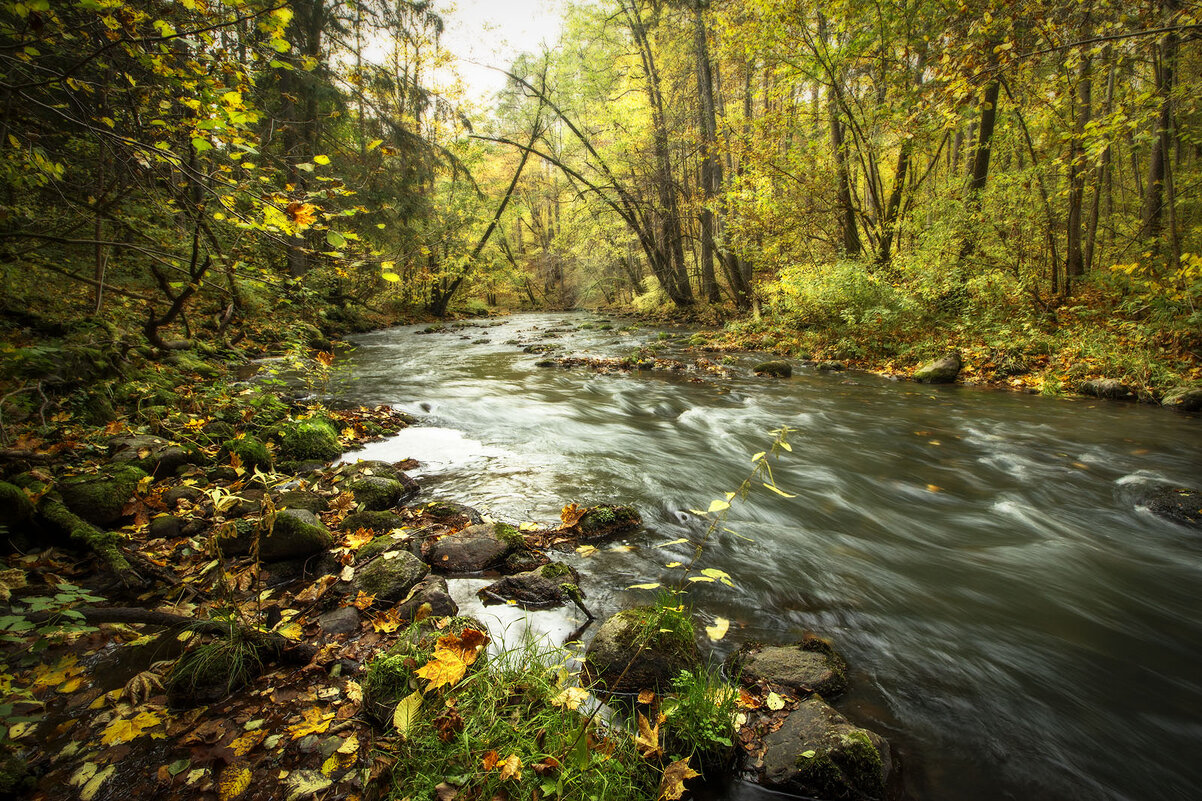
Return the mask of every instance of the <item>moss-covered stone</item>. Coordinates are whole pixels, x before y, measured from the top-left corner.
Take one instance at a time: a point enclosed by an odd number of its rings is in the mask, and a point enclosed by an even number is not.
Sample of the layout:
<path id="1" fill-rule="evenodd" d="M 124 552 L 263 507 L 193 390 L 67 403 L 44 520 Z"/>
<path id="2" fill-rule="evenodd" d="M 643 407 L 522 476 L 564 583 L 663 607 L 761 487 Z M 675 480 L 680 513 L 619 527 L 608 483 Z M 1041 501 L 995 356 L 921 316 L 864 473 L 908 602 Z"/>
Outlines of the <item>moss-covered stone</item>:
<path id="1" fill-rule="evenodd" d="M 317 514 L 328 510 L 329 504 L 325 497 L 315 492 L 304 490 L 292 490 L 281 493 L 276 500 L 276 507 L 281 508 L 289 508 L 302 509 Z"/>
<path id="2" fill-rule="evenodd" d="M 358 478 L 346 484 L 345 488 L 354 493 L 355 501 L 368 511 L 381 511 L 391 508 L 397 504 L 405 494 L 405 487 L 400 481 L 376 475 L 367 475 Z"/>
<path id="3" fill-rule="evenodd" d="M 363 511 L 352 513 L 343 519 L 340 529 L 345 532 L 352 532 L 364 529 L 379 533 L 385 533 L 404 526 L 404 520 L 396 514 L 386 511 Z"/>
<path id="4" fill-rule="evenodd" d="M 773 646 L 754 644 L 745 645 L 727 660 L 730 673 L 739 675 L 742 683 L 749 686 L 762 682 L 777 686 L 799 695 L 818 693 L 827 698 L 835 697 L 847 688 L 847 667 L 845 662 L 829 643 L 817 637 L 808 637 L 795 645 Z"/>
<path id="5" fill-rule="evenodd" d="M 666 690 L 681 670 L 696 670 L 701 661 L 688 614 L 680 610 L 648 606 L 623 610 L 605 621 L 586 651 L 585 666 L 588 675 L 613 693 L 634 693 L 643 689 Z"/>
<path id="6" fill-rule="evenodd" d="M 228 462 L 230 454 L 237 455 L 243 467 L 250 471 L 256 468 L 265 471 L 270 470 L 272 465 L 272 458 L 265 445 L 252 435 L 245 435 L 227 440 L 222 445 L 218 457 L 220 462 Z"/>
<path id="7" fill-rule="evenodd" d="M 96 525 L 105 525 L 113 523 L 120 519 L 124 508 L 133 494 L 140 480 L 148 474 L 140 468 L 129 464 L 115 464 L 97 475 L 78 476 L 65 479 L 59 483 L 58 489 L 67 508 L 85 520 Z"/>
<path id="8" fill-rule="evenodd" d="M 354 591 L 375 596 L 378 601 L 398 601 L 404 599 L 411 589 L 428 574 L 429 568 L 414 555 L 405 550 L 390 550 L 376 558 L 356 571 L 352 584 Z"/>
<path id="9" fill-rule="evenodd" d="M 343 451 L 342 446 L 338 443 L 337 432 L 330 422 L 321 418 L 308 418 L 303 420 L 287 422 L 281 425 L 279 432 L 279 453 L 282 459 L 297 461 L 316 460 L 328 461 L 341 455 Z"/>
<path id="10" fill-rule="evenodd" d="M 962 367 L 961 355 L 957 352 L 953 352 L 942 358 L 927 363 L 919 367 L 913 374 L 913 378 L 916 382 L 933 384 L 954 383 Z"/>
<path id="11" fill-rule="evenodd" d="M 614 505 L 599 505 L 588 509 L 576 525 L 585 539 L 599 539 L 624 533 L 635 530 L 642 525 L 642 520 L 637 510 L 630 506 Z"/>
<path id="12" fill-rule="evenodd" d="M 356 551 L 355 558 L 356 563 L 363 563 L 387 551 L 401 549 L 407 549 L 409 541 L 407 535 L 397 535 L 385 532 L 375 537 Z"/>
<path id="13" fill-rule="evenodd" d="M 789 378 L 792 374 L 792 366 L 788 361 L 782 360 L 770 360 L 759 364 L 753 367 L 753 372 L 757 374 L 783 378 Z"/>
<path id="14" fill-rule="evenodd" d="M 34 512 L 34 506 L 28 495 L 23 490 L 12 484 L 5 482 L 0 482 L 0 525 L 10 528 L 27 524 L 32 520 Z"/>
<path id="15" fill-rule="evenodd" d="M 329 532 L 312 513 L 301 509 L 284 509 L 277 513 L 271 532 L 262 538 L 260 545 L 260 556 L 265 561 L 278 561 L 309 556 L 320 552 L 332 546 L 333 540 Z"/>

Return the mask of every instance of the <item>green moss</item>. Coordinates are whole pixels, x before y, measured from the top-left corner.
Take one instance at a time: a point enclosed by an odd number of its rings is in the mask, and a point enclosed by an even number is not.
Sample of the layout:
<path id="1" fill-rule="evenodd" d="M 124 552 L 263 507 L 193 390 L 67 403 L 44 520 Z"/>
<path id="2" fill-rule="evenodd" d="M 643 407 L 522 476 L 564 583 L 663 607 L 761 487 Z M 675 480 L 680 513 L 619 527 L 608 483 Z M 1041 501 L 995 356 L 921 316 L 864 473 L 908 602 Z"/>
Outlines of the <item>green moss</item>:
<path id="1" fill-rule="evenodd" d="M 572 576 L 572 569 L 563 563 L 552 562 L 540 568 L 540 573 L 543 577 L 552 579 Z"/>
<path id="2" fill-rule="evenodd" d="M 265 445 L 253 436 L 247 435 L 237 438 L 230 439 L 224 442 L 218 457 L 219 461 L 226 462 L 231 453 L 238 456 L 243 466 L 249 470 L 257 467 L 263 470 L 270 470 L 272 462 L 271 457 Z"/>
<path id="3" fill-rule="evenodd" d="M 345 488 L 354 493 L 355 501 L 363 505 L 366 510 L 373 511 L 385 510 L 395 505 L 400 499 L 404 492 L 403 486 L 397 481 L 379 476 L 363 476 L 347 484 Z"/>
<path id="4" fill-rule="evenodd" d="M 24 491 L 12 484 L 5 482 L 0 482 L 0 518 L 6 525 L 23 524 L 32 519 L 34 512 L 34 506 Z"/>
<path id="5" fill-rule="evenodd" d="M 59 484 L 59 490 L 67 507 L 89 522 L 102 525 L 117 521 L 141 479 L 147 475 L 143 469 L 127 464 L 121 464 L 111 467 L 99 475 L 70 477 Z"/>
<path id="6" fill-rule="evenodd" d="M 502 541 L 514 548 L 525 548 L 526 544 L 523 535 L 514 526 L 499 522 L 494 525 L 494 533 L 497 539 Z"/>
<path id="7" fill-rule="evenodd" d="M 883 794 L 883 765 L 880 753 L 864 731 L 853 731 L 840 735 L 838 747 L 816 748 L 811 756 L 798 755 L 795 765 L 806 793 L 826 797 L 842 797 L 850 786 L 860 797 L 877 798 Z"/>
<path id="8" fill-rule="evenodd" d="M 361 529 L 365 529 L 376 532 L 389 532 L 404 525 L 404 521 L 396 514 L 386 511 L 362 511 L 350 514 L 343 520 L 340 529 L 347 532 L 353 532 Z"/>
<path id="9" fill-rule="evenodd" d="M 316 460 L 328 461 L 341 455 L 343 450 L 337 439 L 337 433 L 330 421 L 320 418 L 309 418 L 304 420 L 287 422 L 280 427 L 279 438 L 279 451 L 281 458 L 295 461 Z"/>

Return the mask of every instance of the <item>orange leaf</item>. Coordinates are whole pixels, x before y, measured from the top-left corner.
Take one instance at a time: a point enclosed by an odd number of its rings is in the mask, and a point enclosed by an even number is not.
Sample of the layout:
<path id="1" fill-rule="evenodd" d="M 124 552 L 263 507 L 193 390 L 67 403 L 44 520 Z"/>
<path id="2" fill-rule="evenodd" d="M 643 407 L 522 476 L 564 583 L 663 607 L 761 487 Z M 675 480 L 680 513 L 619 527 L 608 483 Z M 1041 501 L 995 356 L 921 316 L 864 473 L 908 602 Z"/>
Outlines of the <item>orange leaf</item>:
<path id="1" fill-rule="evenodd" d="M 635 739 L 637 749 L 642 756 L 649 759 L 662 753 L 659 741 L 658 721 L 654 727 L 640 711 L 637 715 L 638 732 Z"/>
<path id="2" fill-rule="evenodd" d="M 463 659 L 455 652 L 444 648 L 436 648 L 433 654 L 433 658 L 423 667 L 414 672 L 416 676 L 429 680 L 428 690 L 447 685 L 454 685 L 465 675 L 467 666 Z"/>
<path id="3" fill-rule="evenodd" d="M 484 770 L 486 771 L 490 771 L 494 769 L 499 760 L 499 754 L 494 750 L 489 750 L 484 756 L 482 761 Z"/>
<path id="4" fill-rule="evenodd" d="M 573 528 L 587 512 L 587 508 L 581 508 L 574 502 L 565 506 L 561 511 L 561 518 L 562 524 L 559 530 L 565 530 Z"/>

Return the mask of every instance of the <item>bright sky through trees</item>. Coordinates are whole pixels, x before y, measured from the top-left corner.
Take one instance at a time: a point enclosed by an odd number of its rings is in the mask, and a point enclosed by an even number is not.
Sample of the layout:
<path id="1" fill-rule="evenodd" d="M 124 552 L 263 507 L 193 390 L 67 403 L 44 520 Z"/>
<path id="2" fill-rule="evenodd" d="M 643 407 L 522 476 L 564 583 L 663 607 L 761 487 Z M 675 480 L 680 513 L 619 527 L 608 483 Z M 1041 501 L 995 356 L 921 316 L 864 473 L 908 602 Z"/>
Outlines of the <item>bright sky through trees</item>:
<path id="1" fill-rule="evenodd" d="M 437 9 L 447 23 L 443 38 L 444 45 L 460 59 L 457 68 L 471 100 L 484 103 L 505 84 L 505 76 L 490 67 L 508 68 L 518 54 L 524 51 L 537 52 L 545 46 L 554 47 L 560 34 L 564 0 L 459 0 L 452 3 L 437 3 Z"/>

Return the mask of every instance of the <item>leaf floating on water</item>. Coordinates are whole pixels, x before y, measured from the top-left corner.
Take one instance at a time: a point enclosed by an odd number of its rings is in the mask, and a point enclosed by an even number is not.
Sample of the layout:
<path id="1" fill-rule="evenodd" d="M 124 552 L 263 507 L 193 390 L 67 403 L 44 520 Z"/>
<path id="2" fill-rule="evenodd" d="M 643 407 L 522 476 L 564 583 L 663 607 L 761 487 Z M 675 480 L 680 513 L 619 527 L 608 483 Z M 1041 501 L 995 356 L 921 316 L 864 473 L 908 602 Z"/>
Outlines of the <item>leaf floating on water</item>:
<path id="1" fill-rule="evenodd" d="M 723 639 L 729 629 L 730 622 L 727 618 L 717 617 L 712 626 L 705 627 L 706 633 L 710 640 L 717 641 Z"/>
<path id="2" fill-rule="evenodd" d="M 709 513 L 720 512 L 729 509 L 731 505 L 729 502 L 722 500 L 716 499 L 711 502 L 707 511 Z"/>
<path id="3" fill-rule="evenodd" d="M 595 554 L 599 551 L 595 546 L 589 545 L 581 545 L 576 548 L 576 553 L 583 557 L 588 557 Z"/>
<path id="4" fill-rule="evenodd" d="M 685 544 L 690 541 L 682 537 L 674 540 L 657 545 L 656 547 L 668 547 L 673 546 L 679 544 Z M 699 512 L 699 514 L 705 514 L 700 512 Z"/>

